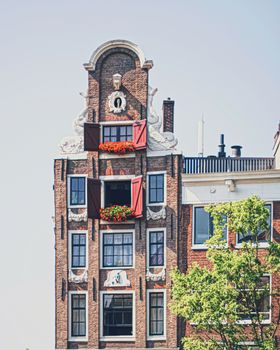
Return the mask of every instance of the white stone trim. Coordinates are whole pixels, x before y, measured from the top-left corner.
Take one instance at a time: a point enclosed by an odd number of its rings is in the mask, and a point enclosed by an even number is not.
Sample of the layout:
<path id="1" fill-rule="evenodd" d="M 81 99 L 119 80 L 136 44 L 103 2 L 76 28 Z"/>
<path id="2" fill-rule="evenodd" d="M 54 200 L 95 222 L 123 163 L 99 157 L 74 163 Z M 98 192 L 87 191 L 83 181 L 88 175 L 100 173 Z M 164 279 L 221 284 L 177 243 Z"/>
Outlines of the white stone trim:
<path id="1" fill-rule="evenodd" d="M 87 215 L 87 211 L 86 207 L 85 210 L 81 213 L 74 213 L 72 210 L 72 208 L 68 208 L 68 221 L 71 222 L 71 221 L 78 222 L 83 222 L 81 221 L 87 222 L 88 217 Z"/>
<path id="2" fill-rule="evenodd" d="M 67 207 L 70 208 L 87 208 L 87 174 L 68 174 L 67 177 Z M 83 205 L 71 205 L 70 202 L 70 192 L 71 188 L 70 183 L 70 179 L 73 177 L 84 177 L 85 179 L 85 204 Z"/>
<path id="3" fill-rule="evenodd" d="M 121 270 L 134 269 L 135 267 L 135 257 L 136 253 L 135 248 L 136 237 L 135 236 L 135 229 L 121 229 L 123 230 L 118 229 L 116 230 L 100 230 L 100 255 L 99 253 L 100 259 L 100 268 L 103 270 Z M 133 240 L 132 244 L 133 256 L 132 266 L 126 267 L 121 266 L 113 267 L 104 267 L 103 264 L 103 239 L 104 233 L 110 233 L 114 234 L 121 233 L 132 233 Z"/>
<path id="4" fill-rule="evenodd" d="M 161 170 L 163 171 L 153 171 L 147 172 L 147 183 L 146 196 L 146 200 L 147 206 L 166 206 L 167 198 L 167 177 L 166 170 Z M 162 174 L 164 175 L 164 202 L 156 203 L 150 203 L 149 200 L 149 176 L 152 175 L 159 175 Z"/>
<path id="5" fill-rule="evenodd" d="M 69 230 L 68 233 L 68 261 L 69 271 L 72 270 L 87 270 L 88 268 L 88 231 L 84 230 Z M 86 263 L 84 268 L 78 267 L 72 267 L 72 238 L 73 234 L 85 234 L 86 236 Z M 70 273 L 69 274 L 70 276 Z"/>
<path id="6" fill-rule="evenodd" d="M 88 341 L 88 292 L 86 291 L 69 291 L 68 294 L 68 340 L 71 341 L 75 341 L 84 342 Z M 72 337 L 71 334 L 71 326 L 72 322 L 71 315 L 72 314 L 71 309 L 71 303 L 72 295 L 74 294 L 85 294 L 86 296 L 86 336 L 82 337 Z"/>
<path id="7" fill-rule="evenodd" d="M 146 219 L 149 220 L 153 220 L 166 219 L 166 207 L 163 206 L 160 210 L 155 212 L 151 208 L 147 206 L 146 215 Z"/>
<path id="8" fill-rule="evenodd" d="M 100 322 L 99 327 L 100 325 L 100 341 L 119 342 L 119 341 L 126 342 L 130 342 L 135 340 L 136 330 L 136 317 L 135 296 L 135 291 L 131 290 L 123 290 L 113 291 L 107 290 L 109 291 L 100 291 Z M 132 313 L 133 311 L 132 320 L 132 329 L 133 333 L 132 336 L 103 336 L 103 295 L 106 294 L 132 294 L 132 300 L 133 298 L 132 307 Z"/>
<path id="9" fill-rule="evenodd" d="M 81 283 L 88 282 L 88 270 L 84 270 L 80 275 L 76 275 L 72 270 L 73 269 L 69 269 L 68 277 L 68 281 L 70 282 L 77 283 Z"/>
<path id="10" fill-rule="evenodd" d="M 166 268 L 166 264 L 167 258 L 166 260 L 167 248 L 167 232 L 166 227 L 156 227 L 154 228 L 147 228 L 146 243 L 146 249 L 147 253 L 146 258 L 147 274 L 148 276 L 149 268 L 160 268 L 164 269 Z M 162 231 L 164 234 L 164 262 L 162 266 L 151 266 L 149 265 L 150 251 L 150 232 L 156 232 L 154 231 L 159 232 L 157 231 Z M 151 280 L 153 280 L 152 277 Z"/>
<path id="11" fill-rule="evenodd" d="M 166 301 L 166 289 L 147 289 L 147 298 L 146 302 L 147 306 L 147 340 L 165 340 L 166 338 L 166 319 L 167 315 Z M 164 334 L 160 336 L 151 336 L 149 335 L 150 331 L 149 327 L 150 325 L 150 304 L 149 306 L 150 298 L 150 294 L 152 293 L 156 293 L 158 292 L 163 293 L 164 299 Z"/>
<path id="12" fill-rule="evenodd" d="M 108 41 L 99 46 L 93 53 L 90 58 L 89 62 L 84 64 L 84 68 L 89 71 L 94 71 L 96 67 L 96 64 L 98 60 L 101 56 L 103 54 L 107 51 L 114 48 L 125 48 L 130 50 L 134 52 L 138 57 L 140 61 L 141 68 L 152 68 L 154 62 L 150 61 L 146 61 L 145 58 L 143 51 L 135 44 L 129 41 L 120 39 L 116 39 L 118 40 L 114 40 Z"/>

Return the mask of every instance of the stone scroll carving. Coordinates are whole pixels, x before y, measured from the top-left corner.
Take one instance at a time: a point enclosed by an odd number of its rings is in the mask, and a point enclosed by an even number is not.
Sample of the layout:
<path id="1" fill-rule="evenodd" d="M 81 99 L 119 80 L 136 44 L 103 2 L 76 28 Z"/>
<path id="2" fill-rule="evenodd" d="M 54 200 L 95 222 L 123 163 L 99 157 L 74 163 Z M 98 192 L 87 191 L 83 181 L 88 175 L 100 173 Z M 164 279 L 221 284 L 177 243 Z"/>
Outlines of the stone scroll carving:
<path id="1" fill-rule="evenodd" d="M 167 208 L 163 207 L 158 211 L 157 212 L 153 211 L 149 208 L 151 207 L 147 207 L 147 211 L 146 214 L 147 220 L 153 220 L 166 219 L 166 209 Z"/>
<path id="2" fill-rule="evenodd" d="M 78 275 L 74 274 L 72 270 L 70 268 L 68 278 L 69 282 L 79 283 L 88 282 L 88 272 L 86 269 L 83 273 Z"/>
<path id="3" fill-rule="evenodd" d="M 153 89 L 149 86 L 148 103 L 148 122 L 147 120 L 148 127 L 147 140 L 149 149 L 152 151 L 162 151 L 175 150 L 176 144 L 177 146 L 178 141 L 175 136 L 172 132 L 163 132 L 161 127 L 162 125 L 162 118 L 159 117 L 153 106 L 153 99 L 156 93 L 157 93 L 157 89 Z"/>
<path id="4" fill-rule="evenodd" d="M 107 278 L 103 285 L 106 287 L 123 287 L 130 286 L 131 284 L 129 280 L 127 279 L 127 275 L 125 271 L 121 270 L 114 270 L 109 272 L 108 273 Z"/>
<path id="5" fill-rule="evenodd" d="M 80 93 L 81 96 L 84 97 L 85 101 L 85 106 L 84 108 L 75 119 L 73 123 L 73 127 L 75 135 L 66 137 L 62 139 L 62 140 L 59 147 L 60 149 L 60 153 L 65 155 L 68 154 L 76 154 L 84 152 L 84 139 L 83 134 L 84 124 L 87 120 L 88 114 L 88 108 L 89 97 L 87 93 Z"/>
<path id="6" fill-rule="evenodd" d="M 71 221 L 78 222 L 82 222 L 82 221 L 86 222 L 87 220 L 87 212 L 86 208 L 82 213 L 75 213 L 70 209 L 68 209 L 68 221 L 71 222 Z"/>
<path id="7" fill-rule="evenodd" d="M 146 280 L 149 281 L 155 281 L 153 282 L 161 281 L 165 281 L 166 277 L 166 275 L 165 268 L 163 268 L 159 273 L 155 274 L 150 272 L 149 269 L 147 270 L 146 275 Z"/>

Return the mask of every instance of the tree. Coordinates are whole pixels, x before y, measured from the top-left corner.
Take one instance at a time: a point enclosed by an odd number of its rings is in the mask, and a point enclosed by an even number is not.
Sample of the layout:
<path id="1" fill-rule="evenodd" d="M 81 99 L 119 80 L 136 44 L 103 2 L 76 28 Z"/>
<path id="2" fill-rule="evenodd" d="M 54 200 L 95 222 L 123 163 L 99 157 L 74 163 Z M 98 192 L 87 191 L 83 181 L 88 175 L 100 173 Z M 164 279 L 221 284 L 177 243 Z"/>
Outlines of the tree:
<path id="1" fill-rule="evenodd" d="M 262 200 L 254 196 L 245 200 L 208 206 L 206 209 L 213 219 L 214 233 L 207 243 L 208 248 L 207 256 L 212 268 L 195 264 L 191 266 L 185 274 L 177 270 L 173 271 L 172 276 L 173 286 L 170 307 L 173 312 L 193 324 L 194 333 L 189 335 L 182 340 L 185 350 L 234 350 L 238 349 L 237 344 L 248 341 L 253 341 L 257 349 L 273 350 L 277 348 L 275 337 L 280 321 L 279 305 L 276 305 L 278 312 L 278 319 L 273 321 L 269 324 L 265 324 L 270 307 L 269 298 L 280 301 L 279 287 L 270 289 L 267 275 L 279 276 L 280 270 L 280 244 L 269 242 L 268 250 L 260 249 L 259 238 L 260 234 L 268 230 L 268 223 L 269 211 Z M 236 249 L 223 240 L 223 232 L 225 228 L 242 236 L 244 240 L 240 249 Z"/>

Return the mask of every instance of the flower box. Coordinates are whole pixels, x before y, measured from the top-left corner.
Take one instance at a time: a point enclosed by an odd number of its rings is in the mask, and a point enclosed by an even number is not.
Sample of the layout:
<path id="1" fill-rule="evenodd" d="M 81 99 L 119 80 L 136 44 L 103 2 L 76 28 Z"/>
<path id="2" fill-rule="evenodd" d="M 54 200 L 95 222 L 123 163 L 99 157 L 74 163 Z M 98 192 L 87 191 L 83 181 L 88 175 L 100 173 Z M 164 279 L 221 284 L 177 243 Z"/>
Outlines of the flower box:
<path id="1" fill-rule="evenodd" d="M 104 151 L 109 153 L 122 154 L 123 154 L 136 151 L 135 150 L 134 143 L 131 141 L 126 141 L 122 142 L 109 142 L 101 143 L 99 146 L 99 150 Z"/>
<path id="2" fill-rule="evenodd" d="M 100 218 L 105 221 L 114 222 L 121 222 L 129 220 L 135 218 L 134 211 L 131 207 L 125 206 L 120 206 L 116 205 L 111 207 L 105 208 L 101 208 L 100 211 Z"/>

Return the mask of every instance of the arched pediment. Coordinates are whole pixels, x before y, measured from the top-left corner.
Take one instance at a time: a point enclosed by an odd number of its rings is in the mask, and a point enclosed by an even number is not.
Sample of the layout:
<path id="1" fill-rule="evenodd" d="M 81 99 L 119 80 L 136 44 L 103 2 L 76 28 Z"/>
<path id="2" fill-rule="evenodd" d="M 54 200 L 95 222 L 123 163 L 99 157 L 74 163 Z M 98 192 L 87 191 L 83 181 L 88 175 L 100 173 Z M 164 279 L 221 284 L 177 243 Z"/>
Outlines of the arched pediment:
<path id="1" fill-rule="evenodd" d="M 136 54 L 139 59 L 141 68 L 145 68 L 148 69 L 152 68 L 153 64 L 154 63 L 150 60 L 146 60 L 143 51 L 135 44 L 129 41 L 125 40 L 113 40 L 104 43 L 97 48 L 93 53 L 90 58 L 89 62 L 84 64 L 85 69 L 89 71 L 94 71 L 98 60 L 101 56 L 103 54 L 107 51 L 114 48 L 124 48 L 128 49 L 132 51 Z"/>

